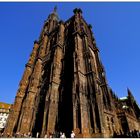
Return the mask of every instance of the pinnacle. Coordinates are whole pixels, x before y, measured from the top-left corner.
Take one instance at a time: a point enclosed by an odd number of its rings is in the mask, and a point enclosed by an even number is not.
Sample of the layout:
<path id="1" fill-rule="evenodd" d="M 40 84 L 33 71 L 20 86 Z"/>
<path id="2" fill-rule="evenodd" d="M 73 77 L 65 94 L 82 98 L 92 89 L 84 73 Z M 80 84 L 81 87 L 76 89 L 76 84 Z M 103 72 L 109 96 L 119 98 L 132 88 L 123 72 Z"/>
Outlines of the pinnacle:
<path id="1" fill-rule="evenodd" d="M 56 13 L 57 11 L 57 6 L 55 6 L 54 9 L 53 13 Z"/>
<path id="2" fill-rule="evenodd" d="M 52 13 L 50 14 L 49 15 L 47 21 L 49 19 L 59 21 L 59 18 L 57 12 L 57 6 L 55 6 Z"/>
<path id="3" fill-rule="evenodd" d="M 81 8 L 76 8 L 72 11 L 75 13 L 81 13 L 82 15 L 82 11 Z"/>

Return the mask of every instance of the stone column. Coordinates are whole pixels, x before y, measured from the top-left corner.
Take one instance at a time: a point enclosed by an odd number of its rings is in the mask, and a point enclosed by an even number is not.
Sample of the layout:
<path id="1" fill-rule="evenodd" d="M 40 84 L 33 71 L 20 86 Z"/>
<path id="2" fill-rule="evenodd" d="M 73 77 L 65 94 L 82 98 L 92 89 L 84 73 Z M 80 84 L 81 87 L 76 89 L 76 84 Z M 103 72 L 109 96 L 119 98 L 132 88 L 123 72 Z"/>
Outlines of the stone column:
<path id="1" fill-rule="evenodd" d="M 38 92 L 38 88 L 41 76 L 42 68 L 42 59 L 45 55 L 45 51 L 48 39 L 48 36 L 46 35 L 45 34 L 42 45 L 41 44 L 40 48 L 37 60 L 36 59 L 36 63 L 34 67 L 34 70 L 31 76 L 29 85 L 27 95 L 25 100 L 24 101 L 22 109 L 20 118 L 19 120 L 18 129 L 17 131 L 21 133 L 27 133 L 31 131 L 32 131 L 32 127 L 34 122 L 32 122 L 34 119 L 35 112 L 34 114 L 35 109 L 34 106 L 36 101 L 36 97 Z"/>
<path id="2" fill-rule="evenodd" d="M 19 85 L 19 89 L 18 89 L 14 104 L 9 115 L 6 127 L 4 131 L 4 133 L 5 137 L 8 133 L 11 135 L 16 131 L 16 128 L 18 124 L 18 120 L 20 115 L 20 112 L 22 105 L 23 100 L 25 96 L 26 92 L 29 82 L 29 80 L 33 70 L 33 66 L 35 62 L 36 57 L 38 53 L 38 50 L 39 46 L 37 41 L 34 42 L 34 47 L 29 59 L 28 64 L 27 62 L 26 67 L 22 78 Z"/>
<path id="3" fill-rule="evenodd" d="M 72 95 L 73 105 L 73 129 L 74 131 L 81 130 L 81 129 L 78 122 L 81 120 L 80 116 L 78 116 L 78 111 L 80 111 L 79 105 L 80 103 L 79 95 L 78 90 L 78 86 L 79 82 L 77 72 L 78 71 L 77 68 L 77 57 L 76 59 L 77 54 L 76 51 L 73 55 L 74 67 L 74 76 L 73 87 L 72 91 L 73 97 Z M 75 133 L 77 133 L 76 131 Z"/>
<path id="4" fill-rule="evenodd" d="M 87 84 L 89 87 L 89 93 L 88 93 L 90 97 L 90 99 L 88 100 L 90 100 L 89 104 L 91 108 L 92 112 L 91 112 L 89 112 L 89 115 L 92 113 L 93 118 L 90 118 L 90 116 L 89 117 L 90 119 L 90 128 L 91 126 L 91 119 L 93 119 L 94 123 L 93 130 L 94 128 L 95 133 L 98 132 L 97 124 L 96 119 L 97 115 L 96 117 L 97 114 L 95 114 L 95 104 L 97 103 L 96 101 L 96 97 L 97 83 L 95 79 L 96 79 L 95 71 L 96 71 L 94 62 L 90 51 L 91 51 L 88 45 L 88 41 L 87 36 L 85 33 L 83 36 L 84 51 L 86 52 L 84 52 L 85 56 L 84 58 L 85 58 L 86 71 L 87 75 L 86 74 L 87 80 Z M 93 133 L 91 132 L 90 132 L 91 134 Z"/>
<path id="5" fill-rule="evenodd" d="M 47 131 L 52 132 L 56 131 L 55 130 L 56 118 L 58 114 L 58 109 L 59 93 L 60 77 L 62 67 L 61 60 L 63 57 L 62 49 L 58 46 L 55 47 L 57 47 L 55 53 L 52 72 L 53 74 L 52 73 L 52 78 L 50 82 L 49 89 L 48 91 L 51 93 L 46 93 L 50 95 L 50 100 L 48 116 L 48 122 Z"/>
<path id="6" fill-rule="evenodd" d="M 39 95 L 41 88 L 40 89 L 41 85 L 41 82 L 40 84 L 41 80 L 43 71 L 43 66 L 40 67 L 42 67 L 40 71 L 42 71 L 38 74 L 40 74 L 40 79 L 39 80 L 37 94 L 35 98 L 36 98 L 35 102 L 34 103 L 34 107 L 33 116 L 31 121 L 30 132 L 32 131 L 35 124 L 36 116 L 36 112 L 38 109 L 39 101 L 40 93 Z M 39 56 L 40 58 L 44 59 L 44 58 L 48 52 L 47 49 L 48 51 L 49 45 L 48 47 L 49 39 L 48 33 L 47 31 L 44 35 L 43 42 L 42 40 L 42 45 L 40 49 Z"/>
<path id="7" fill-rule="evenodd" d="M 21 112 L 21 116 L 19 122 L 18 128 L 18 132 L 23 133 L 28 133 L 30 130 L 31 122 L 33 118 L 34 110 L 34 106 L 38 90 L 39 80 L 41 75 L 42 65 L 42 61 L 39 59 L 38 59 L 35 66 L 34 71 L 31 77 L 31 79 L 28 90 L 26 99 L 25 100 L 23 104 L 22 110 Z"/>
<path id="8" fill-rule="evenodd" d="M 99 75 L 100 84 L 99 82 L 97 83 L 97 81 L 96 79 L 95 81 L 97 84 L 95 84 L 96 86 L 96 97 L 97 105 L 99 112 L 99 116 L 100 120 L 101 130 L 102 136 L 104 136 L 105 126 L 104 110 L 103 103 L 103 94 L 104 94 L 101 89 L 100 85 L 102 81 L 101 80 Z M 97 66 L 97 69 L 100 76 L 100 61 L 98 56 L 98 52 L 97 51 L 93 52 L 95 53 L 95 58 Z"/>
<path id="9" fill-rule="evenodd" d="M 79 84 L 79 95 L 80 103 L 81 119 L 81 126 L 83 137 L 90 137 L 89 135 L 89 131 L 90 127 L 88 114 L 87 101 L 86 93 L 87 91 L 86 87 L 87 83 L 85 73 L 85 64 L 83 54 L 83 49 L 82 40 L 79 35 L 80 34 L 76 34 L 75 37 L 75 51 L 77 54 L 77 59 L 78 63 L 77 61 L 78 66 L 77 71 L 78 69 L 77 73 L 79 81 L 78 86 Z"/>
<path id="10" fill-rule="evenodd" d="M 43 123 L 42 136 L 46 133 L 53 133 L 55 130 L 55 125 L 57 124 L 58 110 L 59 93 L 60 79 L 60 77 L 62 69 L 62 64 L 61 60 L 63 59 L 63 52 L 64 36 L 64 26 L 63 22 L 60 22 L 58 35 L 57 37 L 57 41 L 55 46 L 53 46 L 55 50 L 54 53 L 54 58 L 52 64 L 51 73 L 51 77 L 49 87 L 49 89 L 47 93 L 50 97 L 49 105 L 49 109 L 47 113 L 45 110 L 46 110 L 46 106 L 48 106 L 48 104 L 46 104 L 44 112 L 44 120 L 46 119 L 46 115 L 48 115 L 48 117 L 47 124 Z M 46 103 L 48 99 L 48 96 L 46 96 Z"/>

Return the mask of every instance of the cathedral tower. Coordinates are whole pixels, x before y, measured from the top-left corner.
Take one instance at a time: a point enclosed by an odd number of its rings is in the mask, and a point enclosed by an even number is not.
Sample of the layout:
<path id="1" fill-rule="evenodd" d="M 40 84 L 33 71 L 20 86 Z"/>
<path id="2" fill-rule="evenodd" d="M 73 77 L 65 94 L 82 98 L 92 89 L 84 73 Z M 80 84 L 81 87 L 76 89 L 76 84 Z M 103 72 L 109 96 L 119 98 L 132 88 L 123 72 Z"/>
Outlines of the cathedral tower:
<path id="1" fill-rule="evenodd" d="M 68 20 L 64 22 L 58 18 L 56 6 L 53 11 L 48 17 L 44 24 L 38 41 L 34 41 L 34 46 L 28 62 L 27 62 L 24 73 L 19 85 L 19 88 L 16 95 L 15 101 L 11 110 L 5 130 L 4 135 L 18 133 L 24 134 L 25 133 L 31 133 L 34 137 L 38 132 L 42 138 L 44 135 L 56 132 L 65 132 L 67 137 L 69 137 L 72 130 L 74 130 L 77 137 L 111 137 L 115 131 L 123 130 L 117 117 L 117 113 L 115 111 L 115 106 L 113 102 L 116 101 L 111 90 L 107 84 L 104 68 L 99 57 L 99 51 L 96 44 L 91 25 L 87 24 L 82 15 L 82 9 L 74 9 L 74 15 Z"/>

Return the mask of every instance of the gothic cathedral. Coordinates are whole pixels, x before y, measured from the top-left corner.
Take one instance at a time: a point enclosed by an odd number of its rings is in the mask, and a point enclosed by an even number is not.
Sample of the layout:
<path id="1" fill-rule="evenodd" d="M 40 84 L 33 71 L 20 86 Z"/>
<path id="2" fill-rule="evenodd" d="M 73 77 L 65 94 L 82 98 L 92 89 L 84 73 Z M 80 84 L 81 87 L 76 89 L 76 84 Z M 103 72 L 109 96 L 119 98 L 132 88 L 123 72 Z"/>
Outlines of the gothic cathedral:
<path id="1" fill-rule="evenodd" d="M 140 110 L 130 90 L 128 88 L 128 96 L 120 99 L 117 96 L 107 84 L 105 71 L 103 66 L 99 57 L 99 53 L 94 36 L 92 32 L 92 26 L 85 21 L 82 15 L 82 10 L 77 8 L 73 10 L 74 15 L 65 22 L 59 19 L 55 7 L 54 10 L 48 17 L 44 24 L 38 41 L 34 41 L 34 46 L 28 62 L 27 62 L 23 76 L 20 82 L 13 106 L 12 106 L 4 133 L 6 138 L 7 134 L 12 135 L 16 133 L 32 133 L 34 138 L 38 132 L 41 138 L 48 134 L 58 132 L 65 132 L 66 136 L 69 137 L 72 130 L 75 132 L 76 136 L 85 138 L 92 137 L 112 137 L 114 133 L 119 134 L 127 133 L 129 131 L 140 130 Z"/>

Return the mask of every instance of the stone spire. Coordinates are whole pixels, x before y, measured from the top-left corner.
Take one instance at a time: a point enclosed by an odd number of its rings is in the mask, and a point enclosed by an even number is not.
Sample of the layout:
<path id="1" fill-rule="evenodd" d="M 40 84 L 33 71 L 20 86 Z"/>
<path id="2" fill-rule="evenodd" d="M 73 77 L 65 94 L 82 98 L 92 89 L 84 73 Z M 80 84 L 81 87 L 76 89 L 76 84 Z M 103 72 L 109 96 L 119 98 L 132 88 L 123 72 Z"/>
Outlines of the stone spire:
<path id="1" fill-rule="evenodd" d="M 48 16 L 48 20 L 60 21 L 59 20 L 59 18 L 57 12 L 57 6 L 55 6 L 53 12 Z"/>
<path id="2" fill-rule="evenodd" d="M 56 7 L 55 5 L 54 10 L 53 12 L 56 13 L 57 9 L 57 5 Z"/>
<path id="3" fill-rule="evenodd" d="M 131 90 L 128 88 L 127 89 L 128 96 L 133 97 Z"/>

